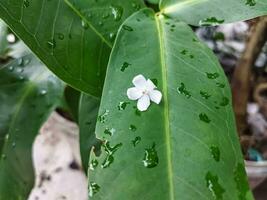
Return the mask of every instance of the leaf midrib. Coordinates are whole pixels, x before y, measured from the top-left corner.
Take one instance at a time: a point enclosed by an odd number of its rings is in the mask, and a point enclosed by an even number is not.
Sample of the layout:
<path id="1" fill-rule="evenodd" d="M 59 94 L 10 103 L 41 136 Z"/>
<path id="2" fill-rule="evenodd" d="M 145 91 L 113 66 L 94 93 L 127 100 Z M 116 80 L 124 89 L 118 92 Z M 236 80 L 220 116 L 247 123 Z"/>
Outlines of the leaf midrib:
<path id="1" fill-rule="evenodd" d="M 167 68 L 164 51 L 164 35 L 160 19 L 160 18 L 164 16 L 157 14 L 154 15 L 155 18 L 158 35 L 159 40 L 160 56 L 161 63 L 162 77 L 163 96 L 164 110 L 164 119 L 165 133 L 166 145 L 167 165 L 167 170 L 169 186 L 169 194 L 170 200 L 174 200 L 175 198 L 174 194 L 173 173 L 172 160 L 171 147 L 170 126 L 169 107 L 168 98 L 167 73 Z"/>

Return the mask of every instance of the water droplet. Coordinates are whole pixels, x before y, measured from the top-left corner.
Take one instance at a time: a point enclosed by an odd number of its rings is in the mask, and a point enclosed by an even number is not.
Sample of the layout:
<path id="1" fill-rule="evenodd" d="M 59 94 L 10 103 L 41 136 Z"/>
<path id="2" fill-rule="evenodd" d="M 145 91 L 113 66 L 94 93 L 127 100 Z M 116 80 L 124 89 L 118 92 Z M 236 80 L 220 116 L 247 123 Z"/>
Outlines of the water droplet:
<path id="1" fill-rule="evenodd" d="M 108 129 L 110 128 L 106 128 L 104 132 L 107 136 L 108 135 L 112 136 L 115 132 L 116 130 L 114 128 Z"/>
<path id="2" fill-rule="evenodd" d="M 100 186 L 94 182 L 92 182 L 90 183 L 89 192 L 89 196 L 91 197 L 95 195 L 95 194 L 99 192 L 100 188 Z"/>
<path id="3" fill-rule="evenodd" d="M 45 95 L 47 94 L 47 91 L 43 89 L 43 90 L 40 91 L 40 95 L 44 96 Z"/>
<path id="4" fill-rule="evenodd" d="M 135 125 L 134 125 L 130 125 L 129 130 L 133 131 L 134 133 L 137 129 Z"/>
<path id="5" fill-rule="evenodd" d="M 81 21 L 82 26 L 85 30 L 89 28 L 89 26 L 87 22 L 83 20 L 82 19 L 82 23 Z"/>
<path id="6" fill-rule="evenodd" d="M 208 92 L 203 91 L 200 91 L 200 95 L 205 99 L 207 99 L 211 97 L 212 96 L 207 93 Z"/>
<path id="7" fill-rule="evenodd" d="M 124 62 L 121 67 L 121 71 L 123 72 L 132 64 L 126 63 L 128 62 Z"/>
<path id="8" fill-rule="evenodd" d="M 141 116 L 141 114 L 142 112 L 138 110 L 139 109 L 135 106 L 133 107 L 135 111 L 135 113 L 137 116 Z"/>
<path id="9" fill-rule="evenodd" d="M 210 17 L 212 18 L 207 18 L 203 20 L 200 20 L 199 25 L 202 26 L 214 26 L 222 24 L 224 21 L 225 20 L 220 20 L 215 17 Z"/>
<path id="10" fill-rule="evenodd" d="M 219 77 L 219 74 L 217 73 L 206 73 L 207 77 L 207 78 L 211 79 L 215 79 Z"/>
<path id="11" fill-rule="evenodd" d="M 145 149 L 145 155 L 143 161 L 144 166 L 147 168 L 153 168 L 157 166 L 159 162 L 159 160 L 156 149 L 155 148 L 155 144 L 154 142 L 151 148 Z"/>
<path id="12" fill-rule="evenodd" d="M 119 102 L 118 109 L 118 110 L 123 111 L 121 110 L 125 110 L 127 105 L 131 103 L 129 102 Z"/>
<path id="13" fill-rule="evenodd" d="M 181 86 L 178 88 L 177 89 L 178 93 L 181 94 L 185 95 L 188 99 L 189 98 L 191 97 L 191 93 L 187 90 L 184 83 L 181 83 Z"/>
<path id="14" fill-rule="evenodd" d="M 8 69 L 11 73 L 14 69 L 14 67 L 13 66 L 9 66 Z"/>
<path id="15" fill-rule="evenodd" d="M 132 2 L 132 6 L 136 11 L 139 10 L 140 10 L 141 6 L 137 4 L 134 2 Z"/>
<path id="16" fill-rule="evenodd" d="M 127 31 L 131 31 L 129 32 L 133 31 L 133 28 L 129 26 L 125 25 L 123 25 L 122 28 Z"/>
<path id="17" fill-rule="evenodd" d="M 54 49 L 56 47 L 56 43 L 54 39 L 51 39 L 51 40 L 47 42 L 47 44 L 50 49 Z"/>
<path id="18" fill-rule="evenodd" d="M 225 84 L 223 83 L 218 83 L 217 81 L 216 86 L 220 88 L 225 88 Z"/>
<path id="19" fill-rule="evenodd" d="M 15 148 L 16 147 L 16 143 L 14 142 L 12 142 L 12 148 Z"/>
<path id="20" fill-rule="evenodd" d="M 184 51 L 183 49 L 180 53 L 183 55 L 185 55 L 189 52 L 188 51 L 184 49 Z"/>
<path id="21" fill-rule="evenodd" d="M 136 145 L 140 143 L 141 139 L 140 135 L 139 137 L 138 135 L 133 141 L 132 139 L 132 143 L 135 148 L 136 146 Z"/>
<path id="22" fill-rule="evenodd" d="M 110 16 L 109 13 L 106 13 L 101 16 L 103 17 L 101 18 L 106 19 Z"/>
<path id="23" fill-rule="evenodd" d="M 211 146 L 210 149 L 210 151 L 215 161 L 219 162 L 220 160 L 220 151 L 218 147 L 216 146 Z"/>
<path id="24" fill-rule="evenodd" d="M 101 21 L 99 22 L 98 23 L 99 26 L 103 26 L 103 22 Z"/>
<path id="25" fill-rule="evenodd" d="M 230 102 L 228 98 L 226 97 L 224 97 L 221 99 L 220 106 L 227 106 L 229 103 Z"/>
<path id="26" fill-rule="evenodd" d="M 204 113 L 200 113 L 199 115 L 199 119 L 204 122 L 206 123 L 210 123 L 211 121 L 208 116 Z"/>
<path id="27" fill-rule="evenodd" d="M 122 17 L 123 13 L 123 8 L 119 6 L 112 5 L 110 6 L 111 12 L 115 21 L 119 21 Z"/>
<path id="28" fill-rule="evenodd" d="M 29 0 L 23 0 L 23 6 L 26 8 L 30 6 L 30 4 Z"/>
<path id="29" fill-rule="evenodd" d="M 101 166 L 102 168 L 106 168 L 110 166 L 114 161 L 114 156 L 113 156 L 116 151 L 122 146 L 122 143 L 120 143 L 116 145 L 113 147 L 111 147 L 109 142 L 107 141 L 106 141 L 103 146 L 104 148 L 105 153 L 106 151 L 106 157 L 103 162 Z"/>
<path id="30" fill-rule="evenodd" d="M 99 117 L 98 115 L 98 119 L 101 123 L 105 123 L 106 122 L 106 118 L 109 113 L 109 110 L 105 110 Z"/>
<path id="31" fill-rule="evenodd" d="M 4 154 L 2 154 L 1 158 L 4 160 L 8 157 Z"/>
<path id="32" fill-rule="evenodd" d="M 91 160 L 90 165 L 90 170 L 95 170 L 98 165 L 98 161 L 96 159 L 92 159 L 94 160 Z"/>
<path id="33" fill-rule="evenodd" d="M 110 33 L 109 36 L 110 40 L 113 41 L 115 39 L 116 35 L 115 33 Z"/>
<path id="34" fill-rule="evenodd" d="M 238 188 L 239 194 L 239 200 L 244 200 L 246 199 L 246 195 L 249 190 L 249 185 L 248 185 L 246 172 L 244 167 L 243 164 L 240 163 L 239 162 L 234 171 L 234 178 L 236 185 L 237 190 Z"/>
<path id="35" fill-rule="evenodd" d="M 60 33 L 58 33 L 57 36 L 59 40 L 64 40 L 64 34 Z"/>
<path id="36" fill-rule="evenodd" d="M 253 6 L 257 5 L 256 4 L 256 0 L 247 0 L 246 3 L 246 5 Z"/>
<path id="37" fill-rule="evenodd" d="M 223 198 L 223 194 L 225 191 L 223 187 L 219 184 L 219 179 L 217 175 L 214 175 L 210 172 L 208 172 L 205 177 L 206 183 L 206 185 L 208 188 L 212 193 L 216 200 L 222 200 Z"/>
<path id="38" fill-rule="evenodd" d="M 19 58 L 17 62 L 17 63 L 19 66 L 23 66 L 24 64 L 24 59 L 23 58 Z"/>

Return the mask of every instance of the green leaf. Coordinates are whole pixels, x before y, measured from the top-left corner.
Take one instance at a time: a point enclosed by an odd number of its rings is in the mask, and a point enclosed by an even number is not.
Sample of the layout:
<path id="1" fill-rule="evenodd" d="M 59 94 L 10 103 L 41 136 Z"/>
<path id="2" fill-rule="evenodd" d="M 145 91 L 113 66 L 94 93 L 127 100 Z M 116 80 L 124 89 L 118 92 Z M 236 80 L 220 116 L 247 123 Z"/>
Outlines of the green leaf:
<path id="1" fill-rule="evenodd" d="M 88 168 L 89 157 L 91 149 L 93 146 L 98 147 L 100 143 L 96 138 L 95 131 L 95 127 L 99 108 L 100 100 L 85 94 L 82 94 L 80 101 L 79 114 L 80 139 L 80 148 L 83 166 L 83 168 L 87 170 Z"/>
<path id="2" fill-rule="evenodd" d="M 6 38 L 7 36 L 7 27 L 5 23 L 0 19 L 0 58 L 3 57 L 5 57 L 6 51 L 7 53 L 7 49 L 8 43 Z"/>
<path id="3" fill-rule="evenodd" d="M 64 0 L 54 0 L 50 1 L 44 0 L 40 1 L 18 0 L 0 0 L 0 16 L 10 27 L 54 73 L 63 80 L 72 86 L 77 89 L 96 96 L 101 96 L 102 87 L 109 55 L 110 49 L 86 24 L 81 21 L 80 17 L 75 14 L 64 2 Z"/>
<path id="4" fill-rule="evenodd" d="M 190 27 L 184 23 L 156 14 L 152 10 L 144 9 L 131 17 L 122 25 L 131 27 L 133 31 L 129 31 L 121 28 L 115 43 L 110 60 L 100 108 L 96 131 L 97 137 L 105 141 L 100 158 L 91 154 L 91 162 L 99 164 L 90 173 L 90 195 L 95 199 L 101 200 L 105 199 L 112 200 L 123 199 L 134 200 L 138 199 L 149 200 L 172 200 L 176 199 L 191 200 L 219 200 L 224 199 L 239 200 L 252 199 L 248 185 L 238 138 L 236 132 L 231 104 L 231 94 L 227 79 L 224 73 L 212 51 L 197 39 Z M 128 88 L 133 87 L 132 80 L 137 74 L 141 74 L 154 82 L 163 95 L 162 101 L 159 105 L 152 103 L 146 112 L 141 112 L 136 109 L 137 102 L 129 100 L 126 94 Z M 128 67 L 122 71 L 121 65 L 128 62 Z"/>
<path id="5" fill-rule="evenodd" d="M 145 6 L 143 0 L 130 0 L 132 1 L 124 0 L 111 0 L 107 2 L 106 0 L 85 0 L 87 1 L 81 0 L 65 0 L 66 3 L 69 4 L 82 19 L 90 24 L 90 26 L 111 48 L 116 36 L 119 27 L 123 22 L 124 20 L 136 11 Z"/>
<path id="6" fill-rule="evenodd" d="M 32 188 L 34 179 L 32 166 L 31 153 L 31 147 L 34 139 L 43 123 L 58 104 L 63 94 L 63 83 L 47 70 L 43 64 L 32 55 L 29 55 L 22 58 L 12 61 L 0 69 L 0 128 L 0 199 L 17 200 L 22 200 L 26 199 L 28 194 Z"/>
<path id="7" fill-rule="evenodd" d="M 267 14 L 267 0 L 224 0 L 223 2 L 220 0 L 161 0 L 160 6 L 161 12 L 170 17 L 174 17 L 187 23 L 193 25 L 218 25 L 224 23 L 228 23 L 238 21 L 242 21 L 258 17 Z"/>

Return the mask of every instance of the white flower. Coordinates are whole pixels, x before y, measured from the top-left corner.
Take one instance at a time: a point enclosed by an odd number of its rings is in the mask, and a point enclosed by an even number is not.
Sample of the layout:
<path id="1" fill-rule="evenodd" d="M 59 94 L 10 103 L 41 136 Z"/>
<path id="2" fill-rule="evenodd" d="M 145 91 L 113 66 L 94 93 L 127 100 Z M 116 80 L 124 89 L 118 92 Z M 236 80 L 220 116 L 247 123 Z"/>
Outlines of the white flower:
<path id="1" fill-rule="evenodd" d="M 138 110 L 142 111 L 146 111 L 150 105 L 150 101 L 152 101 L 156 103 L 157 104 L 159 104 L 162 98 L 162 93 L 159 91 L 154 89 L 156 88 L 156 87 L 153 82 L 149 79 L 146 80 L 144 76 L 142 75 L 138 75 L 134 77 L 132 83 L 133 83 L 135 87 L 129 88 L 127 91 L 127 95 L 129 99 L 134 100 L 138 100 L 137 106 Z"/>

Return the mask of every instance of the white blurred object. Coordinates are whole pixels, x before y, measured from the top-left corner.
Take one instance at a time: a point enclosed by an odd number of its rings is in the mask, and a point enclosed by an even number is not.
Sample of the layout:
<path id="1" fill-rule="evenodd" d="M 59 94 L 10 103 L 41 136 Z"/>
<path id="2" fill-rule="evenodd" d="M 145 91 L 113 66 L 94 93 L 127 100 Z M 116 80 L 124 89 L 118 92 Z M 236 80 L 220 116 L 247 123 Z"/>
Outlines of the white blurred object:
<path id="1" fill-rule="evenodd" d="M 242 38 L 246 37 L 247 32 L 249 29 L 249 27 L 247 23 L 245 22 L 238 22 L 234 23 L 226 24 L 218 26 L 217 32 L 220 32 L 224 34 L 225 40 L 231 40 L 235 38 Z"/>
<path id="2" fill-rule="evenodd" d="M 20 58 L 31 53 L 30 49 L 21 41 L 19 41 L 11 45 L 10 46 L 10 51 L 8 52 L 8 56 L 12 57 L 16 59 L 16 58 Z"/>
<path id="3" fill-rule="evenodd" d="M 255 135 L 256 136 L 263 136 L 265 133 L 266 128 L 267 130 L 267 122 L 264 117 L 259 111 L 259 106 L 255 103 L 251 103 L 247 105 L 248 119 L 248 123 L 251 127 L 253 131 L 252 131 Z"/>
<path id="4" fill-rule="evenodd" d="M 79 148 L 78 127 L 73 123 L 66 120 L 56 113 L 53 113 L 48 120 L 43 126 L 40 131 L 40 133 L 36 138 L 33 147 L 33 160 L 36 178 L 34 187 L 28 199 L 29 200 L 88 200 L 88 190 L 87 179 L 81 168 L 81 161 Z"/>
<path id="5" fill-rule="evenodd" d="M 15 35 L 11 33 L 7 35 L 7 41 L 10 43 L 14 43 L 16 40 Z"/>

